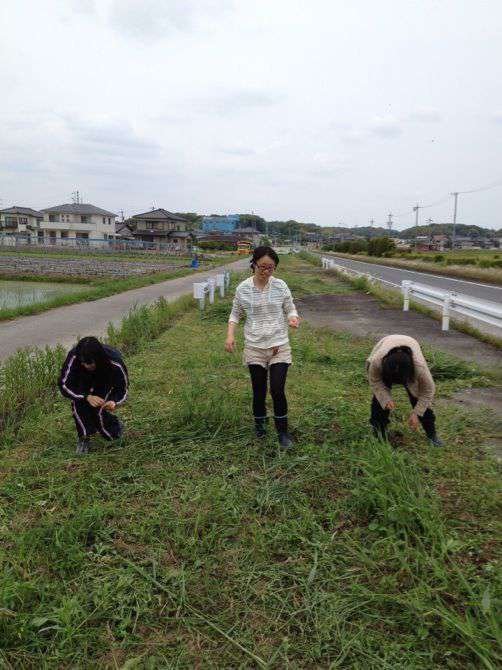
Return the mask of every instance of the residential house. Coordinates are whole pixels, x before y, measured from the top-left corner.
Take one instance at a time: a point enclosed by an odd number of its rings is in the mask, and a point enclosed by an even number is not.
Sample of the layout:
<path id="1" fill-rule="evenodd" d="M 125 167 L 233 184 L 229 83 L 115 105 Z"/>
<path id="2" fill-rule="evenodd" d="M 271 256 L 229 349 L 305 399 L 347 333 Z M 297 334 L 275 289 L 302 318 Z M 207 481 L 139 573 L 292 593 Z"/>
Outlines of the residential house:
<path id="1" fill-rule="evenodd" d="M 214 232 L 232 234 L 236 228 L 238 228 L 241 215 L 235 214 L 234 215 L 214 216 L 206 216 L 202 217 L 202 231 L 205 233 L 210 233 Z"/>
<path id="2" fill-rule="evenodd" d="M 37 236 L 37 232 L 44 216 L 43 212 L 38 211 L 28 207 L 15 206 L 0 210 L 0 234 L 11 234 L 23 237 L 28 241 Z"/>
<path id="3" fill-rule="evenodd" d="M 241 228 L 237 228 L 233 231 L 233 235 L 240 241 L 247 240 L 251 242 L 253 246 L 258 246 L 260 242 L 262 235 L 256 228 L 252 227 L 243 227 Z"/>
<path id="4" fill-rule="evenodd" d="M 113 239 L 115 235 L 115 224 L 116 214 L 90 204 L 80 203 L 76 204 L 66 204 L 45 208 L 41 210 L 44 216 L 37 235 L 47 241 L 58 244 L 65 240 L 73 240 L 82 243 L 89 243 L 89 240 L 102 240 Z"/>
<path id="5" fill-rule="evenodd" d="M 432 236 L 432 245 L 435 250 L 440 251 L 444 251 L 449 246 L 450 242 L 449 236 L 445 234 L 437 234 Z"/>
<path id="6" fill-rule="evenodd" d="M 188 230 L 190 223 L 187 219 L 161 208 L 132 216 L 127 222 L 135 239 L 160 245 L 169 245 L 173 251 L 186 251 L 191 244 L 192 238 L 192 233 Z"/>

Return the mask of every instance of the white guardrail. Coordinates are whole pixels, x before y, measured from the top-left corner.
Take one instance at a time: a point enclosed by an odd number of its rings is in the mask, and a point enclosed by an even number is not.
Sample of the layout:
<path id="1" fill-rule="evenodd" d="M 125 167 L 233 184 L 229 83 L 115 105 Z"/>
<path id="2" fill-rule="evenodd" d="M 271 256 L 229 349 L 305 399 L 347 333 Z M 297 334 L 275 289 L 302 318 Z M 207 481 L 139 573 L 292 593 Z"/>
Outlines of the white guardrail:
<path id="1" fill-rule="evenodd" d="M 349 277 L 364 277 L 371 282 L 381 282 L 401 289 L 403 296 L 403 311 L 409 311 L 409 303 L 412 296 L 420 300 L 440 307 L 442 311 L 442 331 L 449 331 L 450 312 L 453 311 L 466 317 L 477 320 L 502 329 L 502 304 L 480 300 L 471 296 L 460 295 L 453 291 L 449 291 L 406 280 L 401 281 L 401 285 L 390 282 L 336 263 L 332 258 L 322 257 L 322 268 L 331 269 Z"/>
<path id="2" fill-rule="evenodd" d="M 209 277 L 205 282 L 193 282 L 193 295 L 194 299 L 198 300 L 201 311 L 203 311 L 205 307 L 205 298 L 208 294 L 210 304 L 214 304 L 215 289 L 219 288 L 221 297 L 225 297 L 225 290 L 229 287 L 230 281 L 230 271 L 226 271 L 223 273 L 218 274 L 213 277 Z"/>

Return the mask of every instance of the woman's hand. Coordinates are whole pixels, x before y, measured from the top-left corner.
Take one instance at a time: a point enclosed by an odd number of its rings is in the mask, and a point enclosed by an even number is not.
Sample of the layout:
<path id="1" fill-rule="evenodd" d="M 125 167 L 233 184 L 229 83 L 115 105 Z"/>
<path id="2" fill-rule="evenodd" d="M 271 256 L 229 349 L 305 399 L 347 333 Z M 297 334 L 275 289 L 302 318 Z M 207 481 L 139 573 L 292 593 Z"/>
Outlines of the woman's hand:
<path id="1" fill-rule="evenodd" d="M 417 430 L 419 425 L 419 420 L 417 414 L 414 412 L 412 412 L 409 417 L 408 424 L 413 430 Z"/>
<path id="2" fill-rule="evenodd" d="M 232 336 L 227 336 L 227 338 L 225 342 L 225 350 L 229 353 L 234 353 L 235 349 L 235 338 Z"/>
<path id="3" fill-rule="evenodd" d="M 298 317 L 292 317 L 288 319 L 288 323 L 290 327 L 294 328 L 298 328 L 300 324 L 300 318 Z"/>
<path id="4" fill-rule="evenodd" d="M 116 404 L 114 401 L 110 400 L 108 401 L 102 405 L 102 408 L 111 412 L 114 412 L 116 408 Z"/>
<path id="5" fill-rule="evenodd" d="M 388 402 L 385 407 L 386 410 L 394 410 L 396 407 L 396 403 L 392 400 Z"/>
<path id="6" fill-rule="evenodd" d="M 97 408 L 102 406 L 104 402 L 104 401 L 101 397 L 89 394 L 86 398 L 87 401 L 92 407 Z"/>

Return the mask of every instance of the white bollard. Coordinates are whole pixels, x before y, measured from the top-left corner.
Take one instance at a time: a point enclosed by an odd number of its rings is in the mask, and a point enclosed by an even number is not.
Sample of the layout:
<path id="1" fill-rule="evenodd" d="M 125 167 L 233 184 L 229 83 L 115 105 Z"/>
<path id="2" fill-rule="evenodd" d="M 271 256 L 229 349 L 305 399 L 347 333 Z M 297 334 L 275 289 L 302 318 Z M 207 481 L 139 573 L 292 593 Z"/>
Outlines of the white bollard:
<path id="1" fill-rule="evenodd" d="M 443 303 L 442 320 L 442 331 L 449 331 L 449 325 L 450 311 L 451 303 L 455 295 L 455 292 L 449 292 L 445 295 Z"/>
<path id="2" fill-rule="evenodd" d="M 193 297 L 199 301 L 199 306 L 201 311 L 203 311 L 205 306 L 205 296 L 207 285 L 206 281 L 202 283 L 193 283 Z"/>
<path id="3" fill-rule="evenodd" d="M 210 304 L 214 304 L 215 287 L 215 279 L 211 277 L 212 278 L 209 278 L 207 282 L 209 295 L 209 302 Z"/>
<path id="4" fill-rule="evenodd" d="M 404 297 L 403 304 L 403 311 L 409 311 L 410 294 L 410 290 L 411 282 L 408 280 L 403 280 L 401 286 L 402 284 L 403 299 Z"/>
<path id="5" fill-rule="evenodd" d="M 220 296 L 223 298 L 225 295 L 225 290 L 226 278 L 224 273 L 216 275 L 216 285 L 220 290 Z"/>

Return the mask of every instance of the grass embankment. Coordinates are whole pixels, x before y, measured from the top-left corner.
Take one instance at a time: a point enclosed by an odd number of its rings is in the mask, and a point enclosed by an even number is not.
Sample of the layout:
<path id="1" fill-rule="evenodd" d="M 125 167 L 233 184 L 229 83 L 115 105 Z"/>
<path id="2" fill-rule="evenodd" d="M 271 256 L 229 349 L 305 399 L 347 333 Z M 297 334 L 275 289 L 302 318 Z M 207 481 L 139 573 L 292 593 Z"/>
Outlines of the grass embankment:
<path id="1" fill-rule="evenodd" d="M 138 261 L 160 262 L 174 264 L 183 264 L 192 259 L 192 254 L 186 254 L 174 256 L 167 253 L 140 250 L 136 251 L 123 250 L 125 251 L 88 250 L 76 248 L 62 248 L 58 249 L 53 247 L 29 248 L 22 246 L 15 248 L 8 247 L 0 245 L 0 256 L 23 256 L 37 258 L 52 258 L 54 259 L 75 258 L 114 261 L 127 261 L 131 262 Z M 203 252 L 198 253 L 199 258 L 222 258 L 226 260 L 229 256 L 237 258 L 237 253 L 221 252 L 216 251 L 212 252 Z"/>
<path id="2" fill-rule="evenodd" d="M 258 444 L 251 438 L 250 385 L 239 355 L 224 354 L 223 342 L 229 302 L 215 304 L 202 318 L 186 303 L 138 310 L 111 339 L 135 354 L 128 357 L 132 383 L 129 404 L 120 412 L 127 422 L 127 444 L 123 450 L 100 445 L 83 460 L 72 456 L 75 438 L 68 403 L 49 392 L 44 407 L 32 402 L 15 430 L 7 427 L 3 435 L 0 543 L 3 554 L 0 613 L 1 658 L 6 668 L 286 668 L 497 668 L 502 660 L 499 651 L 496 521 L 497 482 L 494 464 L 479 451 L 487 417 L 467 416 L 451 408 L 440 410 L 439 423 L 446 449 L 428 449 L 422 437 L 402 428 L 395 435 L 396 449 L 368 437 L 368 392 L 363 369 L 370 344 L 303 325 L 292 337 L 295 362 L 288 383 L 295 448 L 291 453 L 279 453 L 273 436 Z M 431 364 L 442 396 L 464 384 L 485 383 L 474 368 L 436 354 Z M 327 291 L 331 282 L 294 259 L 283 275 L 297 292 L 302 285 L 312 292 Z M 398 394 L 400 426 L 409 411 L 403 394 Z M 168 326 L 170 330 L 155 340 L 149 339 Z"/>
<path id="3" fill-rule="evenodd" d="M 407 260 L 403 258 L 384 258 L 369 256 L 361 254 L 348 254 L 337 252 L 323 252 L 323 254 L 342 257 L 357 261 L 400 268 L 445 276 L 489 283 L 498 285 L 502 285 L 502 269 L 494 268 L 488 268 L 460 265 L 445 265 L 438 263 L 434 263 L 415 260 Z"/>
<path id="4" fill-rule="evenodd" d="M 237 259 L 232 257 L 230 260 L 222 259 L 205 263 L 198 271 L 188 267 L 165 272 L 159 272 L 121 279 L 115 278 L 88 280 L 82 278 L 54 276 L 50 275 L 4 275 L 0 274 L 0 280 L 31 281 L 58 283 L 85 284 L 89 288 L 73 293 L 63 294 L 48 300 L 32 304 L 0 309 L 0 321 L 13 319 L 18 317 L 36 314 L 58 307 L 96 300 L 129 290 L 140 288 L 162 282 L 167 280 L 207 271 Z"/>

